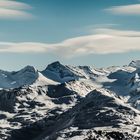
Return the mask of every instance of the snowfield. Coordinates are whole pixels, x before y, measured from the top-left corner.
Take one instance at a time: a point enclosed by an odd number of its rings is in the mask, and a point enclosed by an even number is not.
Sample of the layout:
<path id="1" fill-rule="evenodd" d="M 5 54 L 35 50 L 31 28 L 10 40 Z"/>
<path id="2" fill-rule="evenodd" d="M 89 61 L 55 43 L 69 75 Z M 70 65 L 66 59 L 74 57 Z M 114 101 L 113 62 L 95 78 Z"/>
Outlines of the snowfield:
<path id="1" fill-rule="evenodd" d="M 117 66 L 113 66 L 106 68 L 96 68 L 89 66 L 75 66 L 63 65 L 59 62 L 50 63 L 45 70 L 39 71 L 32 66 L 28 66 L 16 72 L 11 72 L 0 70 L 0 139 L 3 140 L 139 140 L 140 138 L 140 60 L 133 61 L 129 64 L 121 67 Z"/>

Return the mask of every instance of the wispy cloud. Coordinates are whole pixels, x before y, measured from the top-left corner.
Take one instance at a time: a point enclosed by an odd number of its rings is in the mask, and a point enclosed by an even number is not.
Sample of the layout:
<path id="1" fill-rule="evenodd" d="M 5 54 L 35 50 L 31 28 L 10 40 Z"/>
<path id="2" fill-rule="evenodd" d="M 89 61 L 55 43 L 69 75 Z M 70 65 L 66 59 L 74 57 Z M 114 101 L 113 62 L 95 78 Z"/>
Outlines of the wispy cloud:
<path id="1" fill-rule="evenodd" d="M 15 53 L 38 53 L 49 52 L 51 50 L 50 46 L 44 43 L 32 42 L 22 42 L 18 43 L 10 42 L 0 42 L 0 52 L 4 52 Z"/>
<path id="2" fill-rule="evenodd" d="M 116 6 L 110 7 L 112 8 L 104 9 L 107 11 L 114 14 L 119 14 L 134 15 L 140 15 L 140 4 L 132 4 L 130 5 Z"/>
<path id="3" fill-rule="evenodd" d="M 100 28 L 113 28 L 117 26 L 121 26 L 118 24 L 107 23 L 103 23 L 101 24 L 97 24 L 85 26 L 87 27 L 80 29 L 80 31 L 83 29 L 85 30 L 82 30 L 86 33 L 94 33 L 95 31 L 95 29 Z"/>
<path id="4" fill-rule="evenodd" d="M 31 9 L 31 6 L 27 4 L 24 3 L 11 0 L 0 0 L 0 18 L 5 19 L 29 19 L 33 17 L 32 14 L 29 13 L 28 10 Z"/>
<path id="5" fill-rule="evenodd" d="M 0 52 L 23 53 L 46 53 L 51 53 L 62 56 L 69 57 L 73 57 L 81 55 L 98 54 L 103 54 L 120 53 L 124 53 L 132 51 L 140 51 L 140 32 L 136 31 L 126 31 L 110 29 L 104 28 L 106 29 L 98 29 L 96 30 L 96 34 L 83 36 L 68 39 L 58 43 L 52 44 L 32 42 L 23 42 L 19 43 L 5 42 L 1 42 L 0 45 Z"/>

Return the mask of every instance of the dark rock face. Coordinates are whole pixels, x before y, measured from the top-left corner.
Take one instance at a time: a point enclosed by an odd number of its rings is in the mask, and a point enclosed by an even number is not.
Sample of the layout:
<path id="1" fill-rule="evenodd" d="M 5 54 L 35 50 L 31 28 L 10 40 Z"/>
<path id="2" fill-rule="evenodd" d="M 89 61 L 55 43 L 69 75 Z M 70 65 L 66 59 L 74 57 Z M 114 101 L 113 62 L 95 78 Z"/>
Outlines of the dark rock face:
<path id="1" fill-rule="evenodd" d="M 14 110 L 14 108 L 16 97 L 15 93 L 12 92 L 2 91 L 0 93 L 0 110 L 4 111 L 13 112 Z"/>
<path id="2" fill-rule="evenodd" d="M 62 97 L 74 94 L 76 94 L 67 88 L 66 87 L 65 83 L 55 86 L 53 86 L 53 85 L 48 87 L 48 94 L 47 95 L 52 98 L 55 98 Z"/>

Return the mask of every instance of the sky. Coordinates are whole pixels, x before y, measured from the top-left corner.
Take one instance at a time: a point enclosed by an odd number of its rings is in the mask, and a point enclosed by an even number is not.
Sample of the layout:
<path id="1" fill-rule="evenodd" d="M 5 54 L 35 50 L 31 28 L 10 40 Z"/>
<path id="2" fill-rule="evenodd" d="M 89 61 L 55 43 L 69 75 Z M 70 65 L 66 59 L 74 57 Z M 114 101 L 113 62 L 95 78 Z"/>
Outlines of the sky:
<path id="1" fill-rule="evenodd" d="M 140 59 L 140 0 L 0 0 L 0 69 L 9 70 L 17 70 L 22 68 L 27 65 L 35 66 L 37 69 L 42 70 L 50 63 L 55 61 L 59 61 L 63 64 L 74 65 L 89 65 L 97 67 L 107 67 L 113 65 L 125 65 L 134 60 Z"/>

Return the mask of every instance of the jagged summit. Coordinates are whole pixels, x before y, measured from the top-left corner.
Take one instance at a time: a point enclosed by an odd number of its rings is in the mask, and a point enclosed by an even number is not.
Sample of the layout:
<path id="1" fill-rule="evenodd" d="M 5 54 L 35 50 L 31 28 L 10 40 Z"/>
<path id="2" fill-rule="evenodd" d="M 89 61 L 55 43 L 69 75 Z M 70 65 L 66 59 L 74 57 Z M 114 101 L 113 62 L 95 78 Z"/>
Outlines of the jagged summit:
<path id="1" fill-rule="evenodd" d="M 140 68 L 140 60 L 134 60 L 130 62 L 129 66 L 137 68 Z"/>
<path id="2" fill-rule="evenodd" d="M 2 71 L 1 69 L 0 74 L 0 88 L 16 88 L 21 86 L 28 85 L 32 84 L 38 77 L 38 73 L 36 69 L 32 66 L 27 66 L 22 69 L 18 71 L 8 72 L 6 71 Z"/>
<path id="3" fill-rule="evenodd" d="M 55 62 L 54 62 L 48 65 L 45 70 L 51 70 L 49 71 L 59 72 L 67 68 L 58 61 L 57 61 Z"/>
<path id="4" fill-rule="evenodd" d="M 21 72 L 28 72 L 26 71 L 36 73 L 37 71 L 38 70 L 34 67 L 29 65 L 26 66 L 22 69 L 18 71 Z"/>
<path id="5" fill-rule="evenodd" d="M 45 70 L 43 71 L 42 72 L 43 75 L 55 81 L 63 83 L 64 82 L 71 81 L 69 80 L 74 80 L 75 78 L 74 74 L 70 69 L 68 66 L 65 66 L 60 63 L 61 62 L 56 61 L 56 62 L 49 64 Z"/>
<path id="6" fill-rule="evenodd" d="M 53 68 L 63 66 L 59 61 L 56 61 L 52 63 L 47 66 L 47 68 L 51 67 L 55 67 Z"/>

